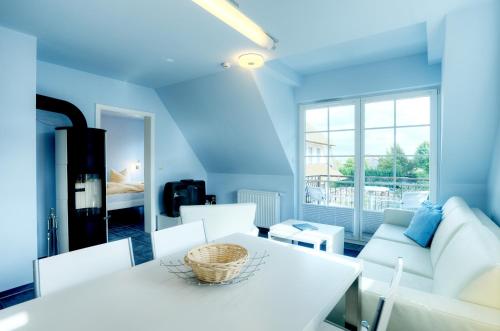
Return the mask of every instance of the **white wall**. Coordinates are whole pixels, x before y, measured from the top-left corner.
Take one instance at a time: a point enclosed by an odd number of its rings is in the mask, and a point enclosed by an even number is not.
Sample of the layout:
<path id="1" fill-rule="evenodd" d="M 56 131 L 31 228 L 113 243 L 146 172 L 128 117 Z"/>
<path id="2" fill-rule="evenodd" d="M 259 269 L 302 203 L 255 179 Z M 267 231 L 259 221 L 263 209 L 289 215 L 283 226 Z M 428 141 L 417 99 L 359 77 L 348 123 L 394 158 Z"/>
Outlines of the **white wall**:
<path id="1" fill-rule="evenodd" d="M 0 153 L 1 157 L 0 186 L 0 232 L 1 236 L 0 243 L 0 291 L 30 283 L 32 279 L 32 261 L 37 257 L 36 224 L 36 195 L 35 178 L 36 174 L 35 159 L 35 97 L 36 75 L 36 38 L 0 27 Z"/>
<path id="2" fill-rule="evenodd" d="M 496 1 L 489 4 L 460 11 L 449 14 L 446 19 L 445 42 L 442 67 L 442 118 L 441 139 L 442 145 L 440 165 L 440 183 L 439 200 L 442 202 L 452 195 L 461 195 L 470 205 L 486 210 L 488 198 L 488 184 L 492 155 L 500 153 L 494 143 L 500 115 L 500 2 Z"/>

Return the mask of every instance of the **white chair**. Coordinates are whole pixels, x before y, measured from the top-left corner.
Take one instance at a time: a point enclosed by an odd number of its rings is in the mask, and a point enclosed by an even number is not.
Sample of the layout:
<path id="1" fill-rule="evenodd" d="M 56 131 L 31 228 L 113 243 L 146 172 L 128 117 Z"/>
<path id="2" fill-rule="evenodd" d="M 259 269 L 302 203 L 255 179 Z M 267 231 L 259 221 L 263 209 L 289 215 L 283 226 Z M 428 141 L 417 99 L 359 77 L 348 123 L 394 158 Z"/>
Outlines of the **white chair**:
<path id="1" fill-rule="evenodd" d="M 256 209 L 256 205 L 252 203 L 240 203 L 238 204 L 204 205 L 182 206 L 180 208 L 181 223 L 185 224 L 198 221 L 203 221 L 204 223 L 206 238 L 208 242 L 213 241 L 222 237 L 235 233 L 243 233 L 258 236 L 258 229 L 254 224 Z"/>
<path id="2" fill-rule="evenodd" d="M 183 224 L 157 231 L 156 231 L 151 234 L 153 254 L 154 259 L 160 258 L 182 250 L 206 243 L 205 231 L 202 221 Z"/>
<path id="3" fill-rule="evenodd" d="M 389 323 L 395 299 L 403 271 L 403 258 L 398 258 L 391 284 L 386 296 L 381 296 L 379 299 L 374 319 L 372 325 L 370 326 L 364 321 L 362 322 L 361 329 L 363 331 L 386 331 L 387 327 Z M 345 330 L 326 321 L 324 321 L 319 327 L 318 331 L 334 331 Z"/>
<path id="4" fill-rule="evenodd" d="M 34 269 L 35 291 L 37 297 L 43 296 L 56 291 L 115 272 L 128 269 L 134 266 L 134 261 L 131 240 L 129 238 L 98 245 L 53 256 L 34 261 Z"/>
<path id="5" fill-rule="evenodd" d="M 308 202 L 316 202 L 319 204 L 323 204 L 326 200 L 326 193 L 324 188 L 320 187 L 315 187 L 307 186 L 306 189 L 306 198 L 307 196 L 310 201 Z"/>

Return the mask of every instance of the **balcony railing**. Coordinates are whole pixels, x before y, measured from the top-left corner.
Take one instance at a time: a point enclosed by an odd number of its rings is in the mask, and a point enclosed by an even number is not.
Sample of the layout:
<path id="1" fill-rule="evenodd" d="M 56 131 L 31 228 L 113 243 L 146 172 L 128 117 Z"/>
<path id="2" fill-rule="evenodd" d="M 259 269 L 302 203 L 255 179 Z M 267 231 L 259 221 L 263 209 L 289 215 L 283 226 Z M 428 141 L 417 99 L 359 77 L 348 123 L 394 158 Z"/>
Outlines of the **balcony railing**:
<path id="1" fill-rule="evenodd" d="M 410 192 L 421 192 L 424 194 L 429 191 L 429 178 L 392 177 L 368 176 L 365 179 L 365 188 L 363 196 L 363 206 L 364 210 L 381 211 L 386 208 L 396 207 L 404 207 L 404 201 L 405 193 Z M 305 191 L 305 203 L 354 208 L 355 192 L 353 177 L 317 175 L 318 176 L 306 176 L 305 181 L 306 193 Z"/>

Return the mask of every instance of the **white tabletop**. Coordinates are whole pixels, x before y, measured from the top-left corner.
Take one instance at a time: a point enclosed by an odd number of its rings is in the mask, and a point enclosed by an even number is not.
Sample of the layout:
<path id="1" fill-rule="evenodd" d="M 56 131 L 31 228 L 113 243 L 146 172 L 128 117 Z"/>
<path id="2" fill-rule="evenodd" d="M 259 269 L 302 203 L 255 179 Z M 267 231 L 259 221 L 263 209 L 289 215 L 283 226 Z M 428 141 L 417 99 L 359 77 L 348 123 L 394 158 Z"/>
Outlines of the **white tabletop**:
<path id="1" fill-rule="evenodd" d="M 250 253 L 267 251 L 270 255 L 261 269 L 250 279 L 238 284 L 227 286 L 208 287 L 189 284 L 169 273 L 157 260 L 80 285 L 0 311 L 0 323 L 12 323 L 17 326 L 16 331 L 27 330 L 91 330 L 95 331 L 104 330 L 175 330 L 218 330 L 271 330 L 276 331 L 313 330 L 326 316 L 361 272 L 361 264 L 353 259 L 274 242 L 266 239 L 239 234 L 234 234 L 218 241 L 239 244 L 247 248 Z"/>
<path id="2" fill-rule="evenodd" d="M 269 234 L 272 236 L 277 236 L 281 238 L 312 243 L 316 242 L 318 243 L 341 234 L 343 238 L 344 229 L 343 227 L 297 220 L 291 219 L 275 225 L 270 228 Z M 302 224 L 305 223 L 315 226 L 318 230 L 305 230 L 303 231 L 294 227 L 293 224 Z"/>

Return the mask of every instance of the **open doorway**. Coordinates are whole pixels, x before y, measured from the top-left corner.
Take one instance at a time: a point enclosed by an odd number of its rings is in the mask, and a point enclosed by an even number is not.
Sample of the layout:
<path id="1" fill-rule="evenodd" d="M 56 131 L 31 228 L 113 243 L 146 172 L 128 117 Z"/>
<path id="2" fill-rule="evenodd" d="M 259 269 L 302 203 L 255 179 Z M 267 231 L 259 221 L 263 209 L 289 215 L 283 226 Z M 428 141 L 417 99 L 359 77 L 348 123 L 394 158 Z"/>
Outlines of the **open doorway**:
<path id="1" fill-rule="evenodd" d="M 108 213 L 113 215 L 117 218 L 121 217 L 121 221 L 132 222 L 135 226 L 139 226 L 146 232 L 156 231 L 156 196 L 154 190 L 154 124 L 155 118 L 153 113 L 144 112 L 105 105 L 96 104 L 96 127 L 108 130 L 106 148 L 107 193 L 106 197 Z"/>

